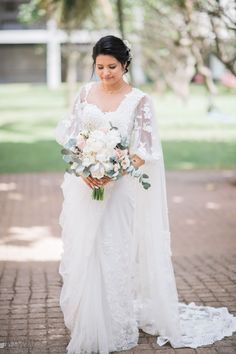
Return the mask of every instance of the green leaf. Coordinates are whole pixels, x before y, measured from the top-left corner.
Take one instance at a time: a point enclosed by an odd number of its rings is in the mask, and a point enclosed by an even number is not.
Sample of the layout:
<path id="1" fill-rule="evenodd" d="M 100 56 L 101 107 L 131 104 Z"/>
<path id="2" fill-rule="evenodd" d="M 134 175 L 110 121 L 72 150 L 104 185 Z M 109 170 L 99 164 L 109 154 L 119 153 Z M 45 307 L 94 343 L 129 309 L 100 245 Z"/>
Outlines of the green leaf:
<path id="1" fill-rule="evenodd" d="M 74 171 L 72 169 L 68 168 L 67 167 L 66 172 L 70 174 L 74 174 Z"/>
<path id="2" fill-rule="evenodd" d="M 142 178 L 149 178 L 149 176 L 148 175 L 144 173 L 143 175 L 142 173 Z"/>
<path id="3" fill-rule="evenodd" d="M 146 189 L 147 189 L 151 187 L 151 184 L 146 182 L 143 182 L 142 184 L 145 190 Z"/>
<path id="4" fill-rule="evenodd" d="M 82 164 L 81 160 L 78 156 L 74 155 L 72 155 L 71 158 L 72 161 L 78 163 L 78 165 L 81 165 Z"/>
<path id="5" fill-rule="evenodd" d="M 68 163 L 72 161 L 72 160 L 70 155 L 63 155 L 63 160 Z"/>
<path id="6" fill-rule="evenodd" d="M 67 149 L 63 148 L 61 151 L 61 152 L 63 155 L 67 155 L 71 154 L 71 151 Z"/>
<path id="7" fill-rule="evenodd" d="M 91 174 L 90 173 L 88 168 L 85 168 L 83 172 L 83 174 L 86 178 L 87 177 Z"/>
<path id="8" fill-rule="evenodd" d="M 73 138 L 69 139 L 69 141 L 65 144 L 65 148 L 71 149 L 70 148 L 76 145 L 77 140 Z"/>

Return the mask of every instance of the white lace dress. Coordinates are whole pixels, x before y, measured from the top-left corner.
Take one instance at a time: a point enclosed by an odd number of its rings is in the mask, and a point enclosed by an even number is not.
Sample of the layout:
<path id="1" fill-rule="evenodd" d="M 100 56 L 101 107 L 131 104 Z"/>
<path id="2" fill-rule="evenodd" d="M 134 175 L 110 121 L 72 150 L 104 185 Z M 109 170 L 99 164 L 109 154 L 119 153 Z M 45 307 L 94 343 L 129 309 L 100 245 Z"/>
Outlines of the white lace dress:
<path id="1" fill-rule="evenodd" d="M 176 288 L 174 273 L 172 268 L 163 158 L 155 120 L 154 111 L 150 97 L 139 89 L 133 88 L 124 98 L 115 112 L 103 112 L 95 105 L 87 102 L 88 92 L 94 83 L 90 82 L 82 87 L 78 95 L 70 118 L 61 122 L 56 129 L 56 139 L 62 145 L 90 121 L 102 125 L 108 121 L 117 126 L 121 133 L 129 139 L 131 154 L 135 153 L 146 161 L 143 168 L 149 175 L 152 187 L 148 190 L 143 190 L 140 184 L 131 176 L 124 176 L 119 180 L 106 184 L 104 201 L 96 201 L 91 199 L 91 189 L 78 177 L 65 173 L 63 185 L 64 202 L 60 220 L 64 250 L 62 256 L 59 271 L 63 279 L 63 285 L 60 297 L 60 305 L 64 315 L 65 325 L 70 329 L 71 339 L 67 347 L 68 354 L 76 354 L 98 352 L 105 354 L 114 351 L 128 350 L 138 344 L 139 328 L 148 333 L 157 336 L 157 343 L 161 346 L 168 342 L 175 348 L 184 347 L 194 348 L 211 343 L 233 333 L 236 329 L 236 318 L 231 315 L 226 308 L 216 308 L 179 303 Z"/>

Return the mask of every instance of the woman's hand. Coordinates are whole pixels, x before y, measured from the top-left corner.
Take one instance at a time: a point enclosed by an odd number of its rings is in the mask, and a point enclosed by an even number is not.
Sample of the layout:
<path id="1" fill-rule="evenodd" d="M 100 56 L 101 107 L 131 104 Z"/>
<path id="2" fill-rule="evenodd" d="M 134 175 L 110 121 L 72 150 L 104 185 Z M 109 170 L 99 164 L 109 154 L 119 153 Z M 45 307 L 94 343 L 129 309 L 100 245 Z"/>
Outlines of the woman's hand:
<path id="1" fill-rule="evenodd" d="M 106 176 L 102 177 L 104 178 L 98 179 L 94 178 L 90 176 L 86 177 L 82 176 L 81 177 L 88 186 L 92 189 L 95 187 L 102 187 L 108 183 L 108 182 L 112 179 Z"/>
<path id="2" fill-rule="evenodd" d="M 131 158 L 132 164 L 135 165 L 133 166 L 137 168 L 141 166 L 145 163 L 145 160 L 141 159 L 138 155 L 133 155 Z"/>

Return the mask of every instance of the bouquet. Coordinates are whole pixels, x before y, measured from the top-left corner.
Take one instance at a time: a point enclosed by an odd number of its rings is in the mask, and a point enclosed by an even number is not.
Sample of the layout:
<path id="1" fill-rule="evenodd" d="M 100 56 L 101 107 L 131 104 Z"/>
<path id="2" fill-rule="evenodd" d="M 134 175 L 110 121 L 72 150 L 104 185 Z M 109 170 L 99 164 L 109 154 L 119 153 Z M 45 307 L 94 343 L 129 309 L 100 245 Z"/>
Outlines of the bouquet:
<path id="1" fill-rule="evenodd" d="M 138 178 L 144 189 L 148 189 L 151 185 L 148 181 L 148 175 L 143 174 L 141 170 L 133 165 L 129 154 L 127 138 L 122 137 L 117 127 L 114 127 L 110 122 L 110 127 L 98 127 L 94 130 L 84 129 L 79 132 L 77 137 L 69 139 L 69 140 L 61 151 L 64 159 L 69 165 L 68 172 L 77 176 L 82 176 L 86 177 L 91 176 L 96 179 L 100 179 L 107 175 L 112 180 L 116 180 L 123 176 L 124 173 L 129 174 L 134 177 Z M 94 187 L 92 194 L 93 199 L 98 200 L 103 200 L 104 196 L 104 187 Z"/>

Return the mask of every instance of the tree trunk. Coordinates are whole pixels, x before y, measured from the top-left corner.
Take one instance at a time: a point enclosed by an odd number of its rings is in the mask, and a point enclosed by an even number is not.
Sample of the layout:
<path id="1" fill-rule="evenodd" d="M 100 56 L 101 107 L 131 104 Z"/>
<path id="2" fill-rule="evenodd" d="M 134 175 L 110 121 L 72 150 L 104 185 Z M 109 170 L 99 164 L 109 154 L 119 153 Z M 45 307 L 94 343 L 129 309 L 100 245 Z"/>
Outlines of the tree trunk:
<path id="1" fill-rule="evenodd" d="M 66 73 L 67 93 L 67 99 L 68 105 L 70 108 L 72 107 L 77 89 L 77 70 L 78 60 L 80 55 L 78 49 L 73 43 L 69 42 L 68 44 L 67 51 L 67 68 Z"/>
<path id="2" fill-rule="evenodd" d="M 124 25 L 123 8 L 123 4 L 122 0 L 117 0 L 117 6 L 118 22 L 119 30 L 123 39 L 125 38 L 124 35 Z"/>

